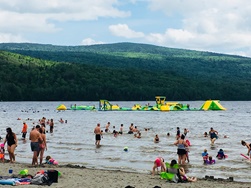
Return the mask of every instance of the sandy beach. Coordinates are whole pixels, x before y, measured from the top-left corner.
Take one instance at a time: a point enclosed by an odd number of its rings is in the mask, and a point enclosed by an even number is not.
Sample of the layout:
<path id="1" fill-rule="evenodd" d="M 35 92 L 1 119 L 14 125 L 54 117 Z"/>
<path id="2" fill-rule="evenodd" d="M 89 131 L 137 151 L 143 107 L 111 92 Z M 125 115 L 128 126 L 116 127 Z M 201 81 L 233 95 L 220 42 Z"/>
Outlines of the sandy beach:
<path id="1" fill-rule="evenodd" d="M 237 188 L 244 187 L 246 188 L 251 187 L 251 183 L 233 182 L 210 180 L 204 180 L 200 179 L 196 182 L 190 183 L 169 183 L 164 180 L 160 179 L 159 175 L 152 176 L 149 170 L 149 174 L 144 174 L 128 172 L 117 171 L 107 170 L 89 169 L 75 165 L 61 165 L 57 166 L 46 165 L 43 167 L 33 167 L 28 164 L 22 164 L 18 163 L 14 164 L 5 163 L 1 165 L 1 176 L 9 176 L 9 168 L 11 167 L 13 170 L 13 175 L 17 175 L 20 171 L 24 169 L 28 169 L 28 174 L 34 175 L 40 170 L 46 170 L 53 169 L 57 170 L 62 174 L 59 176 L 58 183 L 54 183 L 50 186 L 57 188 L 71 187 L 72 188 L 84 187 L 89 188 L 123 188 L 131 186 L 137 188 L 151 188 L 159 186 L 160 187 L 171 187 L 176 188 L 181 187 L 192 187 L 199 188 L 204 187 L 211 188 L 215 187 L 220 188 L 220 187 Z M 20 185 L 23 187 L 42 187 L 37 185 Z M 0 185 L 0 187 L 7 187 L 7 185 Z"/>

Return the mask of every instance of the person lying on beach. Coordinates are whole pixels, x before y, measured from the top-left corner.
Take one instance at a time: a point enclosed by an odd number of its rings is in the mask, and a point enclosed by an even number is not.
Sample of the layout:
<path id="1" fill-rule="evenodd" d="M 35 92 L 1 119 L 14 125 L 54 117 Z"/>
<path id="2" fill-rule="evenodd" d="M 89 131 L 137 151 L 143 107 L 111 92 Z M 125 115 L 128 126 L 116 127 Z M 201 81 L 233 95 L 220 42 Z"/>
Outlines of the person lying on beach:
<path id="1" fill-rule="evenodd" d="M 157 170 L 158 173 L 158 167 L 161 167 L 161 172 L 165 172 L 166 170 L 166 166 L 164 162 L 164 158 L 160 157 L 157 157 L 154 162 L 154 164 L 152 169 L 152 173 L 153 177 L 155 174 L 155 170 Z"/>

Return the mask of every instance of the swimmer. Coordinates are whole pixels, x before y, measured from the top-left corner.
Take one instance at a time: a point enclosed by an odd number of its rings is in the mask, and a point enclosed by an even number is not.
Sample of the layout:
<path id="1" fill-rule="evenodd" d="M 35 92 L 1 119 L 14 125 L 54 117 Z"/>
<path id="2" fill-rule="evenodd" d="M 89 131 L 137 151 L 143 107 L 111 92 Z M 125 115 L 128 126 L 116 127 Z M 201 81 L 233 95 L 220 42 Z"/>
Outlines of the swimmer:
<path id="1" fill-rule="evenodd" d="M 61 117 L 59 121 L 60 123 L 64 123 L 64 121 Z"/>
<path id="2" fill-rule="evenodd" d="M 105 131 L 106 133 L 110 131 L 109 130 L 110 123 L 109 121 L 105 127 Z"/>
<path id="3" fill-rule="evenodd" d="M 208 137 L 208 133 L 206 131 L 204 134 L 204 137 Z"/>
<path id="4" fill-rule="evenodd" d="M 156 134 L 154 140 L 155 143 L 158 143 L 160 141 L 158 135 L 159 134 Z"/>

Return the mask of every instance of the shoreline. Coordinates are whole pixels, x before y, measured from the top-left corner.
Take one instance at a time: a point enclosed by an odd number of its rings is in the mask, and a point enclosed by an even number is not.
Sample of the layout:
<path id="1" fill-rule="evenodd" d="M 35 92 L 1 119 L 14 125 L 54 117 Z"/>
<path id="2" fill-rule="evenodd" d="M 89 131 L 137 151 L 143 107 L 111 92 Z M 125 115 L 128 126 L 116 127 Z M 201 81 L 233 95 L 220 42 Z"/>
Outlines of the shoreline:
<path id="1" fill-rule="evenodd" d="M 205 187 L 210 188 L 217 187 L 221 187 L 238 188 L 242 187 L 244 188 L 251 187 L 251 182 L 239 182 L 223 179 L 219 180 L 211 179 L 213 177 L 206 179 L 200 179 L 196 182 L 188 183 L 171 183 L 161 179 L 159 175 L 152 176 L 149 169 L 149 174 L 142 173 L 136 172 L 129 172 L 118 170 L 108 170 L 93 168 L 87 168 L 84 166 L 69 164 L 59 165 L 57 166 L 45 164 L 43 167 L 38 166 L 36 167 L 31 166 L 31 164 L 23 163 L 16 163 L 12 164 L 8 163 L 1 163 L 1 172 L 0 176 L 10 176 L 8 171 L 11 166 L 13 171 L 13 175 L 18 175 L 20 171 L 24 169 L 28 169 L 28 174 L 35 175 L 38 171 L 43 170 L 58 170 L 61 174 L 58 178 L 58 183 L 53 183 L 52 186 L 56 188 L 63 187 L 76 187 L 113 188 L 124 188 L 129 186 L 137 188 L 153 188 L 158 186 L 163 187 L 171 186 L 172 188 L 189 187 L 193 187 L 198 188 Z M 36 187 L 39 185 L 21 185 L 24 186 L 32 187 Z M 4 187 L 1 184 L 0 187 Z"/>

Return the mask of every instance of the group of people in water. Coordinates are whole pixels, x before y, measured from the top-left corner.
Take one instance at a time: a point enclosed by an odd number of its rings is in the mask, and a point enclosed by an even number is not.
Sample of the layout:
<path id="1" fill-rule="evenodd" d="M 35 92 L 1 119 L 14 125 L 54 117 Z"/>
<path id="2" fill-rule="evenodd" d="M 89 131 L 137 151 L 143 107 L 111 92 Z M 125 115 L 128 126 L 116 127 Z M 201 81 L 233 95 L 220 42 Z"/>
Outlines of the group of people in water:
<path id="1" fill-rule="evenodd" d="M 185 173 L 184 168 L 180 167 L 172 168 L 174 164 L 183 165 L 185 165 L 187 160 L 189 162 L 188 156 L 188 152 L 189 144 L 186 139 L 186 135 L 190 131 L 185 128 L 183 134 L 180 133 L 180 131 L 179 127 L 177 127 L 176 140 L 174 143 L 177 147 L 178 163 L 177 161 L 173 159 L 168 167 L 172 169 L 171 170 L 167 167 L 168 162 L 166 164 L 163 157 L 157 157 L 154 161 L 153 167 L 152 170 L 152 175 L 154 175 L 156 170 L 158 170 L 159 167 L 161 172 L 169 172 L 171 171 L 173 174 L 180 174 L 181 178 L 185 176 Z M 212 155 L 209 155 L 207 149 L 204 149 L 203 153 L 201 154 L 203 161 L 204 165 L 211 165 L 216 163 L 216 159 L 213 159 Z M 217 131 L 211 127 L 207 135 L 207 132 L 204 133 L 205 138 L 209 136 L 211 144 L 211 147 L 214 147 L 214 143 L 218 138 L 218 131 Z M 247 141 L 242 140 L 241 143 L 244 146 L 248 149 L 247 156 L 243 155 L 245 158 L 251 160 L 251 143 L 245 142 Z M 219 149 L 216 156 L 215 157 L 219 160 L 226 159 L 228 156 L 224 151 L 223 149 Z M 196 181 L 196 177 L 190 177 L 186 176 L 186 180 L 190 182 L 192 182 Z M 158 142 L 159 139 L 157 134 L 155 138 Z M 223 138 L 228 138 L 225 134 Z"/>
<path id="2" fill-rule="evenodd" d="M 47 148 L 46 133 L 51 132 L 49 133 L 53 133 L 54 127 L 54 123 L 53 119 L 48 119 L 48 120 L 44 117 L 40 118 L 37 123 L 35 122 L 32 123 L 33 125 L 30 132 L 29 131 L 29 136 L 31 151 L 33 152 L 32 161 L 32 165 L 36 166 L 40 164 L 41 165 L 42 165 L 44 157 L 44 151 L 48 149 Z M 17 136 L 12 130 L 9 126 L 7 129 L 6 127 L 6 136 L 5 136 L 3 144 L 0 145 L 0 159 L 3 163 L 5 160 L 5 145 L 7 142 L 7 150 L 9 155 L 9 159 L 10 163 L 15 163 L 15 150 L 18 145 L 18 140 Z M 21 133 L 22 133 L 22 139 L 25 144 L 26 142 L 26 136 L 28 132 L 28 126 L 26 122 L 27 121 L 23 121 L 23 125 Z M 46 131 L 46 123 L 49 127 L 49 131 Z M 28 121 L 33 120 L 28 118 Z M 22 118 L 18 118 L 19 121 Z M 39 160 L 38 162 L 38 158 L 39 156 Z"/>

